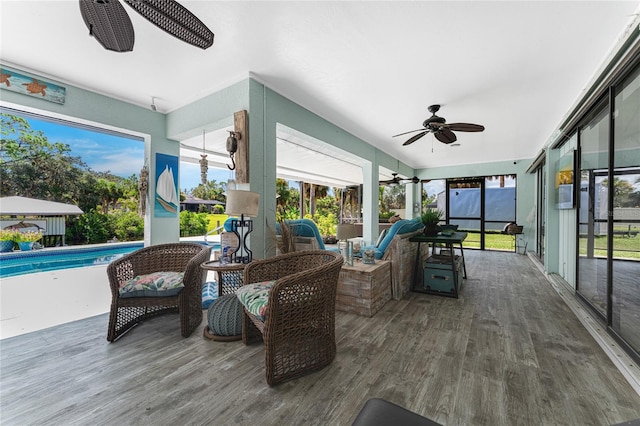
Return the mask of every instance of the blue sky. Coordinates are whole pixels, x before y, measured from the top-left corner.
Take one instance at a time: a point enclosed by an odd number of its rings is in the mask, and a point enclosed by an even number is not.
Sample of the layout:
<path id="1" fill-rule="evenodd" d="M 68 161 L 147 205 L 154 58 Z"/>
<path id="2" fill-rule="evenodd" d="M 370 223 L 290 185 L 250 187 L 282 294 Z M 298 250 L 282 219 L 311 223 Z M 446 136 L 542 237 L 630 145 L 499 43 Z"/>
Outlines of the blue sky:
<path id="1" fill-rule="evenodd" d="M 104 172 L 109 171 L 116 176 L 127 177 L 139 174 L 144 162 L 144 145 L 143 141 L 113 135 L 36 119 L 25 116 L 33 129 L 42 131 L 50 142 L 60 142 L 70 145 L 72 155 L 80 157 L 93 171 Z M 179 180 L 181 190 L 196 188 L 200 182 L 200 174 L 199 165 L 184 163 L 180 163 L 179 170 L 180 175 Z M 228 180 L 231 176 L 231 171 L 209 168 L 208 179 L 219 182 Z"/>

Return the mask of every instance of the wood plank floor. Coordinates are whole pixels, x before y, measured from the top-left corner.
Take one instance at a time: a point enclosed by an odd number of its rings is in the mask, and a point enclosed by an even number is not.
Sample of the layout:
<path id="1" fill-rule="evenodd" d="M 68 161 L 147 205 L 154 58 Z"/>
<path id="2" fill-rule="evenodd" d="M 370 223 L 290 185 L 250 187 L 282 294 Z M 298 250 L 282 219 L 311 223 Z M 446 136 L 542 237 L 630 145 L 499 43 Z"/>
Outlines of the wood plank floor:
<path id="1" fill-rule="evenodd" d="M 607 425 L 640 418 L 640 398 L 529 259 L 512 253 L 467 251 L 468 276 L 459 299 L 412 293 L 400 301 L 390 301 L 372 319 L 341 312 L 336 313 L 338 354 L 334 362 L 324 370 L 269 389 L 264 379 L 264 351 L 261 343 L 246 347 L 240 342 L 214 342 L 203 339 L 200 329 L 188 339 L 181 338 L 177 316 L 170 315 L 147 321 L 113 344 L 106 342 L 107 314 L 0 341 L 0 424 L 5 425 L 256 425 L 350 425 L 365 401 L 372 397 L 385 398 L 445 425 Z"/>

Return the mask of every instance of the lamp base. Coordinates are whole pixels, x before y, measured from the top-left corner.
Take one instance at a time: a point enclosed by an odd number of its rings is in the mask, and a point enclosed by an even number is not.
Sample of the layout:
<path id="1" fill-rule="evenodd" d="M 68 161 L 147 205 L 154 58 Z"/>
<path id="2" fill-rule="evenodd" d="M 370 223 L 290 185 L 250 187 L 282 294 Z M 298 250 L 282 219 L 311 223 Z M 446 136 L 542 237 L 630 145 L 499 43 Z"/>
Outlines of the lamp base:
<path id="1" fill-rule="evenodd" d="M 246 264 L 252 262 L 252 252 L 249 248 L 247 237 L 252 230 L 252 226 L 253 222 L 250 218 L 245 220 L 242 214 L 240 220 L 233 219 L 231 222 L 231 230 L 238 238 L 238 246 L 235 251 L 230 254 L 230 261 L 233 263 L 239 263 Z"/>

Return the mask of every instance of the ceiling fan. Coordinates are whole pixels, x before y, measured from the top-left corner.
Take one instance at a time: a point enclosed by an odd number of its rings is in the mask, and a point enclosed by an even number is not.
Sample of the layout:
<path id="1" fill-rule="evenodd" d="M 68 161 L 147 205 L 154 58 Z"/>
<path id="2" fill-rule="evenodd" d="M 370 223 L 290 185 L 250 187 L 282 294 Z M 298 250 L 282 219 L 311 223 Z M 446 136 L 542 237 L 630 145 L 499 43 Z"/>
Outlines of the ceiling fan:
<path id="1" fill-rule="evenodd" d="M 186 43 L 205 49 L 213 44 L 214 34 L 193 14 L 175 0 L 123 0 L 145 18 L 158 27 Z M 105 49 L 120 52 L 132 51 L 135 37 L 132 23 L 125 9 L 118 0 L 80 0 L 80 9 L 83 19 L 89 30 L 89 34 L 94 37 Z"/>
<path id="2" fill-rule="evenodd" d="M 485 129 L 482 125 L 466 123 L 455 123 L 447 124 L 445 119 L 436 115 L 436 112 L 440 109 L 440 105 L 432 105 L 428 107 L 428 111 L 432 113 L 432 116 L 426 119 L 423 123 L 423 129 L 419 129 L 394 135 L 393 137 L 400 136 L 415 132 L 421 132 L 413 136 L 403 143 L 404 146 L 411 144 L 424 136 L 428 133 L 433 133 L 436 139 L 443 143 L 448 144 L 455 142 L 457 138 L 453 131 L 472 132 L 481 132 Z"/>
<path id="3" fill-rule="evenodd" d="M 402 178 L 398 177 L 398 173 L 392 173 L 393 178 L 389 180 L 384 180 L 379 182 L 380 185 L 398 185 L 401 183 L 406 182 L 410 182 L 415 184 L 420 182 L 420 179 L 416 176 L 415 176 L 411 178 Z"/>

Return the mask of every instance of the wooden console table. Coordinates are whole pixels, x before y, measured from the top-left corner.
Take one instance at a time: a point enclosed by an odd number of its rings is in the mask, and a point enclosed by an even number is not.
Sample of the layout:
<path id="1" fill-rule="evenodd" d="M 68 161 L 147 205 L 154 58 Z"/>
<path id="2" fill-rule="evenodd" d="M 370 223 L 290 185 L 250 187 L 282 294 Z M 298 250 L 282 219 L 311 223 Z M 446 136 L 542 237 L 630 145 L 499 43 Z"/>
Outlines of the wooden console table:
<path id="1" fill-rule="evenodd" d="M 376 260 L 374 264 L 365 264 L 360 261 L 356 261 L 353 266 L 343 265 L 339 276 L 336 299 L 336 310 L 349 312 L 368 317 L 372 317 L 377 312 L 391 299 L 391 262 L 383 260 Z"/>

